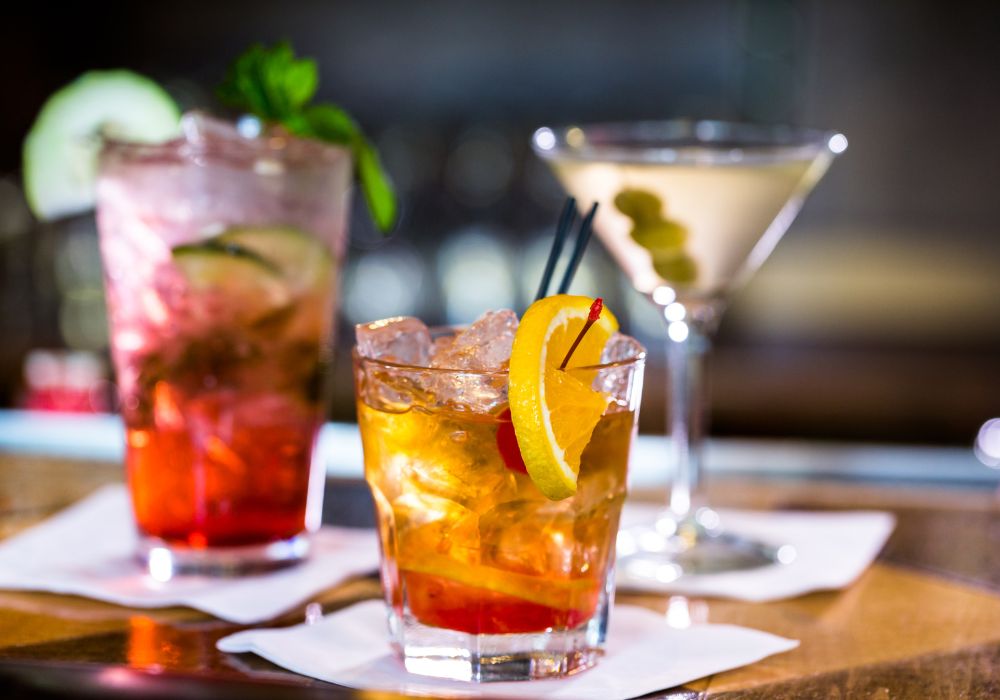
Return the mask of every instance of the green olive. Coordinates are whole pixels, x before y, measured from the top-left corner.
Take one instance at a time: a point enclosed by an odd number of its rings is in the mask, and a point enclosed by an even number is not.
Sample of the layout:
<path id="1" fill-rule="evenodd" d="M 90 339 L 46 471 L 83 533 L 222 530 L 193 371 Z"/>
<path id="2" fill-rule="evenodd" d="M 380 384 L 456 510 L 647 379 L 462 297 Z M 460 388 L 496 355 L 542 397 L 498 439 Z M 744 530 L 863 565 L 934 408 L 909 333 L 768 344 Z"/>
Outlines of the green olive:
<path id="1" fill-rule="evenodd" d="M 663 220 L 659 222 L 636 225 L 630 234 L 635 242 L 652 252 L 679 249 L 684 245 L 687 239 L 687 231 L 685 227 L 673 221 Z"/>
<path id="2" fill-rule="evenodd" d="M 682 252 L 678 253 L 653 255 L 653 268 L 664 280 L 676 284 L 691 284 L 697 279 L 697 264 L 691 256 Z"/>
<path id="3" fill-rule="evenodd" d="M 642 224 L 660 221 L 663 205 L 662 201 L 654 194 L 647 191 L 634 189 L 621 190 L 615 197 L 614 202 L 617 209 L 630 218 L 637 224 Z"/>

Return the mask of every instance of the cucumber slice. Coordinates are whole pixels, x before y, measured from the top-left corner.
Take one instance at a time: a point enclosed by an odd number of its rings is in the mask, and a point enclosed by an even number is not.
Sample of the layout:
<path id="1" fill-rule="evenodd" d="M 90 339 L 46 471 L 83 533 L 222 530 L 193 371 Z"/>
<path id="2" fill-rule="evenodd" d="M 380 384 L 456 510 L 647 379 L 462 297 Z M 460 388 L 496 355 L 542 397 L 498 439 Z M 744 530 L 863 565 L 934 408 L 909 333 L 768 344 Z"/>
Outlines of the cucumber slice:
<path id="1" fill-rule="evenodd" d="M 58 91 L 47 100 L 27 136 L 23 150 L 23 167 L 26 195 L 31 208 L 39 218 L 50 219 L 83 211 L 93 207 L 98 154 L 102 135 L 128 141 L 155 142 L 166 140 L 178 134 L 180 113 L 177 106 L 167 93 L 150 79 L 126 70 L 88 72 Z"/>
<path id="2" fill-rule="evenodd" d="M 198 311 L 218 315 L 218 322 L 224 323 L 232 319 L 245 323 L 254 323 L 288 307 L 293 298 L 280 271 L 271 263 L 254 252 L 236 245 L 210 241 L 205 243 L 181 245 L 171 249 L 174 263 L 184 276 L 191 291 L 205 302 Z"/>
<path id="3" fill-rule="evenodd" d="M 214 239 L 222 244 L 233 244 L 253 252 L 274 264 L 282 273 L 291 289 L 296 293 L 315 291 L 325 292 L 333 281 L 334 261 L 328 249 L 316 238 L 298 229 L 290 227 L 237 227 L 226 230 Z"/>

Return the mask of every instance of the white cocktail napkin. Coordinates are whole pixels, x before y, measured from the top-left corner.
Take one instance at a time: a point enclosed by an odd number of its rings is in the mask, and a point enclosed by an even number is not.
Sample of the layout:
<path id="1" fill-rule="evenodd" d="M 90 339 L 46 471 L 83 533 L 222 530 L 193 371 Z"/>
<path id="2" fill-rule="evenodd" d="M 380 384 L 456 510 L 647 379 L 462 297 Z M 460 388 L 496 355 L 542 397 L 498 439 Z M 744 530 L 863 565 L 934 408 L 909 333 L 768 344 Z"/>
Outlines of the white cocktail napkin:
<path id="1" fill-rule="evenodd" d="M 572 698 L 579 700 L 623 700 L 679 685 L 713 674 L 753 663 L 768 656 L 798 647 L 798 642 L 756 630 L 730 625 L 707 624 L 681 629 L 669 627 L 664 616 L 644 608 L 618 604 L 612 611 L 605 655 L 594 668 L 568 678 L 522 682 L 475 683 L 427 677 L 408 673 L 389 647 L 385 607 L 381 601 L 366 601 L 322 618 L 314 623 L 278 629 L 245 630 L 217 641 L 218 650 L 229 652 L 253 652 L 293 672 L 357 689 L 449 697 Z"/>
<path id="2" fill-rule="evenodd" d="M 669 568 L 663 581 L 636 577 L 622 560 L 617 568 L 617 584 L 620 589 L 677 593 L 686 595 L 722 597 L 753 602 L 763 602 L 793 597 L 814 591 L 844 588 L 857 579 L 878 555 L 894 528 L 895 520 L 893 514 L 877 511 L 824 512 L 779 511 L 770 512 L 717 509 L 724 530 L 779 548 L 779 557 L 786 562 L 749 570 L 701 575 L 687 575 L 670 581 Z M 644 523 L 652 523 L 660 509 L 655 505 L 628 503 L 623 511 L 622 529 Z M 620 547 L 619 556 L 625 555 Z"/>
<path id="3" fill-rule="evenodd" d="M 378 570 L 378 544 L 373 530 L 324 527 L 313 535 L 311 557 L 303 564 L 272 572 L 236 578 L 221 578 L 181 575 L 162 583 L 150 577 L 134 556 L 137 539 L 126 489 L 121 485 L 103 487 L 91 495 L 36 526 L 0 542 L 0 589 L 32 590 L 78 595 L 132 607 L 153 608 L 178 605 L 191 607 L 235 623 L 252 624 L 271 619 L 324 590 L 354 576 Z"/>

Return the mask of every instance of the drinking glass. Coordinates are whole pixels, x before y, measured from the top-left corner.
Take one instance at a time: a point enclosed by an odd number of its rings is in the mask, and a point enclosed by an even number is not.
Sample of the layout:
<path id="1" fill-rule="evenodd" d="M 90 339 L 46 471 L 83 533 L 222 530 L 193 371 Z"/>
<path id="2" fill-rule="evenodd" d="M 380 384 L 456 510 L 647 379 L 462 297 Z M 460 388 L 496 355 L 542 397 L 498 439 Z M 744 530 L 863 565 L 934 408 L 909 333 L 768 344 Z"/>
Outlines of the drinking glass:
<path id="1" fill-rule="evenodd" d="M 502 431 L 512 432 L 507 404 L 507 371 L 455 370 L 400 364 L 354 353 L 358 418 L 364 451 L 365 473 L 376 505 L 382 557 L 381 572 L 392 645 L 410 672 L 473 681 L 507 681 L 567 675 L 594 665 L 601 653 L 614 586 L 614 546 L 625 491 L 628 457 L 636 422 L 645 354 L 636 342 L 619 360 L 598 366 L 565 370 L 613 399 L 582 455 L 577 494 L 556 502 L 543 495 L 527 474 L 508 466 L 501 454 Z"/>
<path id="2" fill-rule="evenodd" d="M 107 141 L 100 156 L 97 212 L 111 332 L 111 345 L 126 433 L 126 466 L 141 555 L 154 578 L 165 579 L 177 572 L 235 573 L 297 561 L 308 553 L 308 532 L 319 526 L 324 472 L 312 450 L 325 414 L 324 377 L 330 354 L 339 264 L 344 250 L 352 165 L 346 150 L 273 133 L 245 139 L 233 125 L 191 113 L 182 119 L 183 136 L 160 146 Z"/>
<path id="3" fill-rule="evenodd" d="M 704 357 L 729 297 L 767 258 L 837 154 L 847 149 L 847 139 L 837 132 L 713 121 L 672 120 L 538 129 L 533 136 L 533 149 L 547 162 L 566 189 L 580 201 L 600 203 L 594 229 L 637 291 L 649 298 L 666 322 L 670 450 L 668 507 L 655 522 L 623 532 L 619 542 L 621 562 L 630 576 L 666 584 L 682 575 L 750 568 L 776 563 L 778 548 L 727 533 L 719 515 L 705 503 L 700 483 L 704 426 Z"/>

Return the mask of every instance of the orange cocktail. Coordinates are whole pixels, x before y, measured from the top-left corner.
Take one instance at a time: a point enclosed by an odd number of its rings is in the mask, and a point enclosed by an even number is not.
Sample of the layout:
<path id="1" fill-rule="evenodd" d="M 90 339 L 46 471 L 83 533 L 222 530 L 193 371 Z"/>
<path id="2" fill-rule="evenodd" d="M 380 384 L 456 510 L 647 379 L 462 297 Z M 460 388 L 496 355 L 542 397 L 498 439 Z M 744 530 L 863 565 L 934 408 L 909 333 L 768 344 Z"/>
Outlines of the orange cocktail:
<path id="1" fill-rule="evenodd" d="M 441 658 L 443 649 L 452 648 L 465 666 L 457 673 L 480 680 L 558 675 L 591 665 L 605 625 L 619 515 L 625 497 L 628 456 L 635 424 L 643 357 L 639 349 L 600 369 L 569 370 L 592 383 L 610 389 L 607 405 L 581 454 L 575 494 L 553 501 L 540 490 L 521 462 L 508 408 L 507 371 L 467 370 L 416 366 L 364 356 L 360 347 L 355 357 L 359 423 L 364 449 L 366 476 L 376 504 L 383 557 L 382 576 L 394 641 L 411 671 L 439 673 L 424 662 Z"/>
<path id="2" fill-rule="evenodd" d="M 497 434 L 506 423 L 499 415 L 471 415 L 445 409 L 396 413 L 359 403 L 359 421 L 364 439 L 367 477 L 378 507 L 387 566 L 393 571 L 386 596 L 400 609 L 405 594 L 410 613 L 423 624 L 475 634 L 502 634 L 574 627 L 591 618 L 603 593 L 611 548 L 626 487 L 626 467 L 634 420 L 631 410 L 616 410 L 603 417 L 583 454 L 577 495 L 554 503 L 541 494 L 527 474 L 508 468 L 497 446 Z"/>

